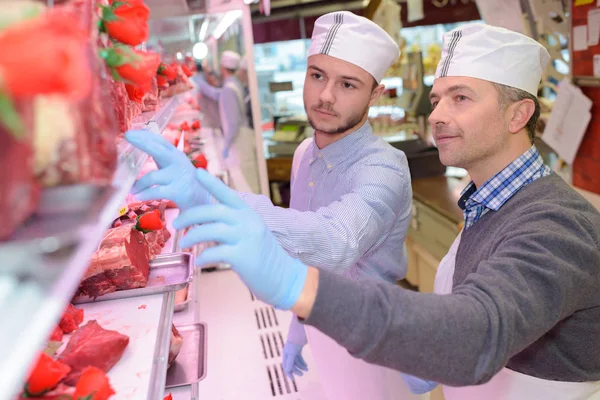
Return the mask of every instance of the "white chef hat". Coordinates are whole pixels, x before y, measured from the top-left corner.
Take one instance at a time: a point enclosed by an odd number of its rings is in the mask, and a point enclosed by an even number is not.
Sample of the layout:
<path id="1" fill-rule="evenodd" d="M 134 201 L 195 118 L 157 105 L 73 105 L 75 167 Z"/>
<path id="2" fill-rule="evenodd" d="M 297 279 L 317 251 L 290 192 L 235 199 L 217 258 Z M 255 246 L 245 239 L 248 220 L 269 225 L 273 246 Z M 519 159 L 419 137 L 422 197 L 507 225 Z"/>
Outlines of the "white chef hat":
<path id="1" fill-rule="evenodd" d="M 325 54 L 354 64 L 370 73 L 375 79 L 379 83 L 384 76 L 385 72 L 399 56 L 400 52 L 396 43 L 385 31 L 372 21 L 347 11 L 341 11 L 323 15 L 316 20 L 312 36 L 312 41 L 309 51 L 309 57 L 316 54 Z"/>
<path id="2" fill-rule="evenodd" d="M 222 53 L 220 62 L 222 67 L 232 70 L 237 70 L 239 66 L 241 57 L 237 52 L 227 50 Z"/>
<path id="3" fill-rule="evenodd" d="M 460 76 L 477 78 L 523 90 L 537 96 L 538 88 L 543 72 L 550 59 L 548 51 L 539 43 L 533 39 L 522 34 L 502 28 L 477 23 L 467 25 L 453 30 L 444 34 L 442 56 L 436 70 L 435 79 L 447 76 Z"/>

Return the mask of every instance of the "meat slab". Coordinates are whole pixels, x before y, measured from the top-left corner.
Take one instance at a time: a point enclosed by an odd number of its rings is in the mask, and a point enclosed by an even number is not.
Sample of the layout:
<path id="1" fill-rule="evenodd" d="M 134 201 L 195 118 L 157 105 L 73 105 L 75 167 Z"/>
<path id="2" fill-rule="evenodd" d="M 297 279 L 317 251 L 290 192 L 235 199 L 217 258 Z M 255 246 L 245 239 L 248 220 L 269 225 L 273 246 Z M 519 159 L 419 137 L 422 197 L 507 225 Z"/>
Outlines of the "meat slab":
<path id="1" fill-rule="evenodd" d="M 96 297 L 119 290 L 123 290 L 142 287 L 146 286 L 149 273 L 150 250 L 148 242 L 142 232 L 132 229 L 132 225 L 130 224 L 110 229 L 105 235 L 100 245 L 100 249 L 94 253 L 91 263 L 79 286 L 76 296 L 86 295 L 90 297 Z"/>
<path id="2" fill-rule="evenodd" d="M 94 320 L 90 320 L 87 324 L 83 326 L 74 333 L 68 343 L 65 349 L 58 358 L 61 361 L 70 366 L 72 370 L 66 378 L 64 382 L 69 385 L 75 385 L 84 369 L 90 366 L 94 366 L 107 372 L 120 360 L 129 342 L 129 337 L 118 332 L 104 329 Z"/>

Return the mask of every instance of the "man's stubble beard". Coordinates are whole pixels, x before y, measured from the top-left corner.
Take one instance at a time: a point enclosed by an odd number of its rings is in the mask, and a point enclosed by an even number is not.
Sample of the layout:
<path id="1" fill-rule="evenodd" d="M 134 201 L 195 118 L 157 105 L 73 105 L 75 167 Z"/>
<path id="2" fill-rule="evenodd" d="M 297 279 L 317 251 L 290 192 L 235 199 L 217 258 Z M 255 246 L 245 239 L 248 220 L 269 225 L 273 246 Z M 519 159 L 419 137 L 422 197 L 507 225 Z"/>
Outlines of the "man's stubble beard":
<path id="1" fill-rule="evenodd" d="M 367 113 L 370 107 L 367 105 L 362 113 L 354 113 L 349 116 L 342 124 L 335 128 L 331 129 L 323 129 L 319 128 L 313 120 L 308 116 L 308 121 L 314 130 L 320 132 L 330 135 L 334 135 L 346 132 L 356 127 L 362 120 Z M 320 104 L 316 109 L 323 108 Z M 331 108 L 326 108 L 327 112 L 331 110 Z M 317 112 L 316 111 L 313 107 L 313 111 Z"/>

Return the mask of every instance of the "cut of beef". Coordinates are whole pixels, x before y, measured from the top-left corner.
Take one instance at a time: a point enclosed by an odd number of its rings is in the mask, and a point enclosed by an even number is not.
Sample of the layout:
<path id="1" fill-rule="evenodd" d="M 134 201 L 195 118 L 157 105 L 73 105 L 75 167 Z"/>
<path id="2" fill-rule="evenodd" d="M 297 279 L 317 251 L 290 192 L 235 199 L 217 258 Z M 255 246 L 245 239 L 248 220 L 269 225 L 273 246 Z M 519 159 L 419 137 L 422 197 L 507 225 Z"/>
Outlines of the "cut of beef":
<path id="1" fill-rule="evenodd" d="M 172 323 L 172 329 L 171 334 L 169 351 L 168 360 L 168 366 L 170 367 L 178 355 L 180 351 L 183 344 L 183 337 Z"/>
<path id="2" fill-rule="evenodd" d="M 129 101 L 124 82 L 112 82 L 112 106 L 115 111 L 118 123 L 118 127 L 120 134 L 124 134 L 129 128 L 129 124 L 127 118 L 127 106 Z"/>
<path id="3" fill-rule="evenodd" d="M 17 105 L 18 111 L 26 127 L 25 137 L 21 140 L 17 139 L 0 124 L 0 159 L 4 165 L 0 170 L 0 209 L 4 210 L 0 214 L 0 240 L 7 238 L 34 213 L 38 203 L 40 193 L 39 186 L 35 180 L 33 171 L 34 163 L 32 141 L 31 135 L 33 119 L 30 109 L 24 105 L 22 106 Z"/>
<path id="4" fill-rule="evenodd" d="M 66 378 L 65 383 L 69 385 L 75 385 L 85 367 L 93 366 L 107 372 L 120 360 L 129 342 L 129 337 L 118 332 L 104 329 L 94 320 L 90 320 L 87 324 L 83 326 L 73 334 L 65 349 L 57 359 L 73 368 Z"/>
<path id="5" fill-rule="evenodd" d="M 171 236 L 171 234 L 167 228 L 165 217 L 165 212 L 167 205 L 167 200 L 138 201 L 134 200 L 128 204 L 129 212 L 115 221 L 112 227 L 116 227 L 129 224 L 135 224 L 137 220 L 137 217 L 154 210 L 159 210 L 163 227 L 160 231 L 155 231 L 144 234 L 145 236 L 150 248 L 151 258 L 162 253 L 162 250 Z"/>
<path id="6" fill-rule="evenodd" d="M 158 103 L 158 91 L 157 78 L 153 76 L 151 90 L 145 94 L 142 100 L 143 105 L 142 110 L 143 112 L 156 110 Z"/>
<path id="7" fill-rule="evenodd" d="M 79 325 L 83 322 L 84 314 L 84 310 L 75 307 L 71 304 L 69 304 L 62 317 L 59 323 L 60 328 L 63 333 L 70 333 L 78 329 Z"/>
<path id="8" fill-rule="evenodd" d="M 99 250 L 94 253 L 91 263 L 77 291 L 76 296 L 86 295 L 90 297 L 94 297 L 120 290 L 145 287 L 148 279 L 150 254 L 149 245 L 142 232 L 132 229 L 132 225 L 128 224 L 109 230 L 102 240 Z"/>
<path id="9" fill-rule="evenodd" d="M 102 60 L 98 56 L 98 39 L 97 18 L 92 0 L 74 0 L 55 8 L 57 12 L 73 14 L 73 21 L 79 22 L 89 35 L 87 53 L 92 76 L 92 87 L 90 95 L 79 101 L 71 100 L 64 96 L 39 96 L 35 102 L 35 135 L 36 173 L 40 182 L 45 186 L 51 186 L 81 183 L 110 184 L 117 162 L 117 151 L 115 137 L 117 129 L 114 111 L 110 101 L 110 89 L 111 81 Z"/>

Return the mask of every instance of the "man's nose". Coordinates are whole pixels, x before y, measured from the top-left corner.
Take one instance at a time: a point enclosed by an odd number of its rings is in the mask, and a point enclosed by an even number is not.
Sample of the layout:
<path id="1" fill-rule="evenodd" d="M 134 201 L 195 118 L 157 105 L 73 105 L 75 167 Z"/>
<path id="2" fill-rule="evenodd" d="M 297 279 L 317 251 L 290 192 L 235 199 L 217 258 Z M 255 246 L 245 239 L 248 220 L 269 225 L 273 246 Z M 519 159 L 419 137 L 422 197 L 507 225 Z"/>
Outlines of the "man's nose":
<path id="1" fill-rule="evenodd" d="M 440 100 L 432 111 L 428 119 L 430 126 L 434 126 L 438 124 L 448 124 L 450 116 L 448 108 L 444 101 Z"/>
<path id="2" fill-rule="evenodd" d="M 328 81 L 326 85 L 324 87 L 320 95 L 320 101 L 323 103 L 330 104 L 334 104 L 336 99 L 334 91 L 335 87 L 335 82 L 332 81 Z"/>

